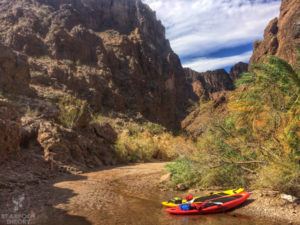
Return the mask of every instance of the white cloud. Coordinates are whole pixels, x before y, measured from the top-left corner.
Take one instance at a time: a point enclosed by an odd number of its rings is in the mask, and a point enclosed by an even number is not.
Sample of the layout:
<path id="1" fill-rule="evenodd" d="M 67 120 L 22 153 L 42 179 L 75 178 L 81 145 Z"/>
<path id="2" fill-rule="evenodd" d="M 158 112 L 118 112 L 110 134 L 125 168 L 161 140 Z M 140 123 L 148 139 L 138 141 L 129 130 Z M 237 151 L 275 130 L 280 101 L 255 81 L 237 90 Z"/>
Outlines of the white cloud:
<path id="1" fill-rule="evenodd" d="M 252 42 L 262 37 L 263 31 L 269 20 L 277 16 L 279 12 L 280 1 L 252 0 L 142 0 L 146 3 L 149 4 L 151 8 L 157 12 L 157 16 L 163 23 L 167 29 L 167 36 L 170 40 L 173 50 L 182 57 L 188 57 L 193 55 L 204 56 L 220 49 L 233 47 Z"/>
<path id="2" fill-rule="evenodd" d="M 252 53 L 252 51 L 250 51 L 240 55 L 230 56 L 231 57 L 215 58 L 211 58 L 201 57 L 193 60 L 183 65 L 185 67 L 193 68 L 195 70 L 200 72 L 204 72 L 208 70 L 211 70 L 223 68 L 229 65 L 232 65 L 236 63 L 241 61 L 244 62 L 248 62 L 249 59 Z"/>

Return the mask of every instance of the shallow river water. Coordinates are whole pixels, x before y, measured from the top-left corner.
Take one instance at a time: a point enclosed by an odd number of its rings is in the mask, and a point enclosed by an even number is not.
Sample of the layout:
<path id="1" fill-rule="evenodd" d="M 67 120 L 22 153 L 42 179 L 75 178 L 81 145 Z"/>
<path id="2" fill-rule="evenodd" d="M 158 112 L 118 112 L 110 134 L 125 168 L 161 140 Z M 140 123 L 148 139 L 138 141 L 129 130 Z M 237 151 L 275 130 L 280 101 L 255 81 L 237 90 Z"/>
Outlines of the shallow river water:
<path id="1" fill-rule="evenodd" d="M 240 214 L 235 211 L 233 211 L 221 214 L 205 215 L 181 216 L 170 215 L 166 213 L 159 203 L 163 198 L 163 196 L 156 196 L 155 199 L 143 199 L 131 196 L 120 195 L 120 201 L 122 204 L 115 208 L 114 211 L 101 210 L 97 210 L 85 212 L 87 218 L 78 217 L 76 216 L 58 215 L 49 217 L 49 220 L 42 225 L 56 225 L 60 224 L 69 225 L 133 225 L 279 225 L 284 223 L 268 221 Z M 82 211 L 86 211 L 83 207 Z M 89 218 L 93 218 L 90 221 Z M 242 207 L 247 207 L 246 205 Z"/>

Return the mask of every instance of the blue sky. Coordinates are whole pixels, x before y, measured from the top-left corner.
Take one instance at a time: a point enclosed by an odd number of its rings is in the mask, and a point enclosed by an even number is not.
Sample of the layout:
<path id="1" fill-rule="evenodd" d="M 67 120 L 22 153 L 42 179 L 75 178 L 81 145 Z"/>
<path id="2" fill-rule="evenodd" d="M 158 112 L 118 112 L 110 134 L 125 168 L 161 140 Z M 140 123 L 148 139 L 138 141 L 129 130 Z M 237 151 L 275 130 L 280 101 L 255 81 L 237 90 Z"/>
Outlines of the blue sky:
<path id="1" fill-rule="evenodd" d="M 160 19 L 166 28 L 167 37 L 170 41 L 173 49 L 180 57 L 182 62 L 185 67 L 189 67 L 200 72 L 220 68 L 227 68 L 240 61 L 247 62 L 252 54 L 252 46 L 254 41 L 262 38 L 264 30 L 270 19 L 279 15 L 280 0 L 142 0 L 147 3 L 152 9 L 156 11 L 158 19 Z"/>

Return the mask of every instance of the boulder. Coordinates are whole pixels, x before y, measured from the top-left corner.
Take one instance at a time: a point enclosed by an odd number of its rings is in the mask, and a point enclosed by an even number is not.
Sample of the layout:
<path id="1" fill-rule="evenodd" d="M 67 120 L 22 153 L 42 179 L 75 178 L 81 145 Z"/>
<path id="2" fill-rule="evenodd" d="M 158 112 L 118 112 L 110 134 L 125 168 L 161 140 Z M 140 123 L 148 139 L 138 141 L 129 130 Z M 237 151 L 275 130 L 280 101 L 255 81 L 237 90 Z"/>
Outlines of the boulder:
<path id="1" fill-rule="evenodd" d="M 102 138 L 108 142 L 109 143 L 114 144 L 116 142 L 117 138 L 117 134 L 114 130 L 109 123 L 101 123 L 103 124 L 96 123 L 92 123 L 90 126 L 90 127 L 96 135 L 98 137 Z"/>

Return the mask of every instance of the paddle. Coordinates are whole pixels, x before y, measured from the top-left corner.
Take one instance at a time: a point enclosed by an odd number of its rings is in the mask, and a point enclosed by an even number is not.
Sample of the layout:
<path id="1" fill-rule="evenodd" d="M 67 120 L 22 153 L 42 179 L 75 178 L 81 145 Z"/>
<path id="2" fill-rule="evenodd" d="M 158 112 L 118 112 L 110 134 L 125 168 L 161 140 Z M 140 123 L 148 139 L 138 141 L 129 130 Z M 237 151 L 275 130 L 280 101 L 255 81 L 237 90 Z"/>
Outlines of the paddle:
<path id="1" fill-rule="evenodd" d="M 210 203 L 217 205 L 223 205 L 223 203 L 221 202 L 207 202 Z"/>

